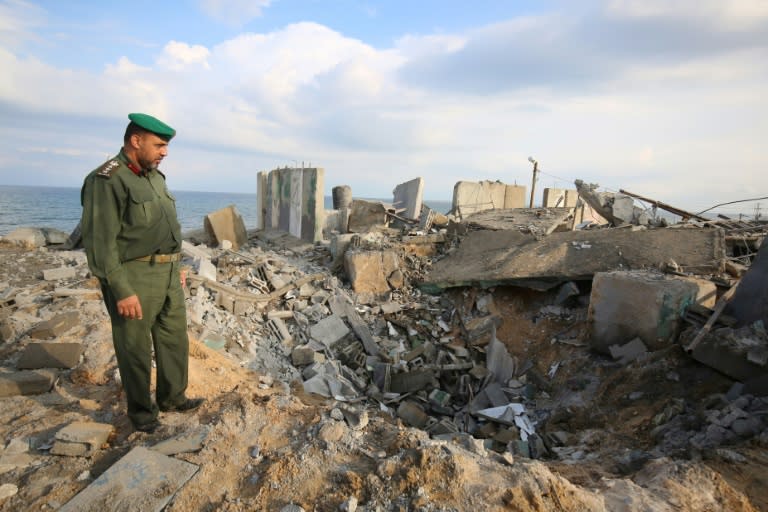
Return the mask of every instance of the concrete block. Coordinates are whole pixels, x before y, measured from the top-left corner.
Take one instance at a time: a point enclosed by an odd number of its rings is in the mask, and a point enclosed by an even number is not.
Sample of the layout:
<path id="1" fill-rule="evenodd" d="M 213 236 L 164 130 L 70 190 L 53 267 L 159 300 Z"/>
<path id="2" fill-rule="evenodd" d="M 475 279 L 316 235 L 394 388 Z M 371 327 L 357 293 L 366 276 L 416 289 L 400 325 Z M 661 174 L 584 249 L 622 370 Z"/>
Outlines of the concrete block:
<path id="1" fill-rule="evenodd" d="M 158 452 L 142 447 L 136 447 L 102 474 L 87 487 L 59 509 L 59 512 L 79 512 L 85 510 L 103 510 L 105 502 L 114 507 L 117 504 L 141 504 L 141 509 L 150 512 L 159 512 L 165 508 L 176 493 L 198 470 L 198 466 L 187 462 L 166 456 Z"/>
<path id="2" fill-rule="evenodd" d="M 84 350 L 83 345 L 79 343 L 29 343 L 23 352 L 17 364 L 17 368 L 22 369 L 61 368 L 71 369 L 78 365 Z"/>
<path id="3" fill-rule="evenodd" d="M 150 448 L 152 450 L 167 456 L 170 456 L 182 453 L 192 453 L 201 450 L 204 442 L 210 432 L 210 426 L 206 425 L 201 425 L 196 428 L 183 432 L 174 437 L 158 443 Z"/>
<path id="4" fill-rule="evenodd" d="M 287 343 L 292 342 L 293 338 L 288 329 L 284 321 L 281 318 L 273 317 L 267 321 L 267 326 L 272 335 L 276 337 L 276 338 L 283 343 Z"/>
<path id="5" fill-rule="evenodd" d="M 295 366 L 305 366 L 311 364 L 315 361 L 315 352 L 313 348 L 306 345 L 301 345 L 294 347 L 291 353 L 292 364 Z"/>
<path id="6" fill-rule="evenodd" d="M 399 258 L 396 252 L 391 250 L 381 251 L 373 251 L 355 250 L 346 252 L 344 259 L 344 265 L 347 276 L 355 292 L 360 293 L 367 292 L 377 294 L 387 293 L 391 288 L 387 280 L 399 267 Z"/>
<path id="7" fill-rule="evenodd" d="M 759 320 L 763 321 L 764 325 L 768 325 L 768 286 L 765 285 L 768 280 L 768 236 L 763 241 L 753 261 L 748 270 L 741 279 L 732 299 L 725 308 L 724 313 L 737 319 L 739 326 L 751 324 Z"/>
<path id="8" fill-rule="evenodd" d="M 247 243 L 247 235 L 245 225 L 242 217 L 233 204 L 229 206 L 206 215 L 204 219 L 204 227 L 208 236 L 214 240 L 220 246 L 225 239 L 232 243 L 232 249 L 237 250 Z"/>
<path id="9" fill-rule="evenodd" d="M 710 309 L 715 309 L 717 298 L 717 286 L 711 280 L 687 276 L 676 276 L 680 279 L 688 281 L 696 285 L 697 289 L 697 295 L 696 293 L 695 303 Z"/>
<path id="10" fill-rule="evenodd" d="M 46 321 L 41 322 L 34 326 L 28 333 L 29 336 L 36 339 L 48 339 L 57 337 L 63 334 L 75 326 L 79 321 L 79 313 L 75 311 L 59 314 Z"/>
<path id="11" fill-rule="evenodd" d="M 640 338 L 636 338 L 631 341 L 623 345 L 610 345 L 609 350 L 611 355 L 614 359 L 619 360 L 619 364 L 627 364 L 636 359 L 647 352 L 647 348 Z"/>
<path id="12" fill-rule="evenodd" d="M 216 295 L 216 305 L 234 314 L 235 308 L 236 297 L 223 291 L 219 291 Z"/>
<path id="13" fill-rule="evenodd" d="M 387 225 L 386 207 L 380 202 L 375 202 L 360 200 L 353 200 L 350 209 L 348 224 L 348 231 L 351 233 L 364 233 Z"/>
<path id="14" fill-rule="evenodd" d="M 609 347 L 638 337 L 652 351 L 660 349 L 674 342 L 681 328 L 681 319 L 687 307 L 695 302 L 699 289 L 697 285 L 690 281 L 644 271 L 617 271 L 613 272 L 597 273 L 594 277 L 588 313 L 588 320 L 591 331 L 591 347 L 600 352 L 609 353 Z"/>
<path id="15" fill-rule="evenodd" d="M 424 179 L 420 177 L 397 185 L 393 191 L 393 205 L 397 215 L 410 219 L 418 219 L 421 212 L 424 184 Z"/>
<path id="16" fill-rule="evenodd" d="M 43 270 L 43 279 L 46 281 L 54 281 L 64 279 L 70 279 L 76 277 L 76 269 L 73 267 L 61 267 L 57 268 Z"/>
<path id="17" fill-rule="evenodd" d="M 329 347 L 342 338 L 347 335 L 350 331 L 345 322 L 337 315 L 332 315 L 321 320 L 310 327 L 310 336 L 314 339 Z"/>
<path id="18" fill-rule="evenodd" d="M 91 456 L 105 445 L 109 437 L 113 431 L 112 425 L 92 422 L 73 422 L 57 432 L 55 435 L 55 441 L 50 453 L 55 455 L 76 456 Z"/>
<path id="19" fill-rule="evenodd" d="M 0 373 L 0 397 L 5 397 L 21 395 L 31 395 L 45 393 L 50 391 L 57 376 L 55 372 L 44 370 L 25 370 L 12 373 Z"/>
<path id="20" fill-rule="evenodd" d="M 205 258 L 200 258 L 195 260 L 194 269 L 197 274 L 202 278 L 215 282 L 217 281 L 217 268 L 209 259 Z"/>

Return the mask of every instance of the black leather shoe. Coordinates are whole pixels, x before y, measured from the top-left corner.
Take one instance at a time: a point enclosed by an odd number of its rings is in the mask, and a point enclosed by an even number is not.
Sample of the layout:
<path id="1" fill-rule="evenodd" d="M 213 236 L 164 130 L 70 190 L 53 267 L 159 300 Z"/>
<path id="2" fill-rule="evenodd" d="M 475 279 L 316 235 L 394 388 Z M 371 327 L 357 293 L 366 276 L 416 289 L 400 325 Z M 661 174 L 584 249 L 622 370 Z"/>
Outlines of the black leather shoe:
<path id="1" fill-rule="evenodd" d="M 158 420 L 154 420 L 151 422 L 146 424 L 140 425 L 134 425 L 135 430 L 147 433 L 153 433 L 162 425 Z"/>
<path id="2" fill-rule="evenodd" d="M 164 412 L 187 412 L 196 409 L 206 401 L 202 398 L 188 398 L 180 404 L 173 406 L 162 408 L 164 407 L 160 407 L 160 410 Z"/>

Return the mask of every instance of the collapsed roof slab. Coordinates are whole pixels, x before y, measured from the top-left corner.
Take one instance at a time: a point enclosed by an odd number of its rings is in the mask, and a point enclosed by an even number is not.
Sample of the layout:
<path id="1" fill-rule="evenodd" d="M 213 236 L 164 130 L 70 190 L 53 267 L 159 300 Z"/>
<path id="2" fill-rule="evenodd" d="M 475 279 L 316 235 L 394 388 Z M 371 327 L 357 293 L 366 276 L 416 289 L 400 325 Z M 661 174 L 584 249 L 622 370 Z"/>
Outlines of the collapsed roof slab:
<path id="1" fill-rule="evenodd" d="M 467 233 L 455 252 L 435 263 L 420 288 L 429 293 L 437 293 L 450 287 L 469 286 L 489 287 L 499 285 L 511 285 L 546 290 L 566 281 L 592 279 L 595 273 L 616 270 L 631 270 L 655 267 L 673 260 L 687 272 L 704 274 L 722 272 L 725 264 L 725 243 L 723 230 L 700 228 L 661 229 L 636 231 L 618 228 L 587 231 L 556 232 L 539 241 L 517 230 L 499 231 L 480 230 Z"/>

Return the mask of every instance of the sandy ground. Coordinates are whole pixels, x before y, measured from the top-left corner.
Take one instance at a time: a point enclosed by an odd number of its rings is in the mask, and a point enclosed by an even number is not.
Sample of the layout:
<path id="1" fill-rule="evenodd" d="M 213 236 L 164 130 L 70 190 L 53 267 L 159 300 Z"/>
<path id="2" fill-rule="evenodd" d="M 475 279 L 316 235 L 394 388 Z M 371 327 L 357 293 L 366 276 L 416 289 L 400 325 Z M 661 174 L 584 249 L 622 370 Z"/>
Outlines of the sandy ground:
<path id="1" fill-rule="evenodd" d="M 16 439 L 29 443 L 31 463 L 0 472 L 0 484 L 16 485 L 18 492 L 0 502 L 0 511 L 57 510 L 135 446 L 149 446 L 204 424 L 211 430 L 199 451 L 175 456 L 199 466 L 198 472 L 178 491 L 166 511 L 278 511 L 293 503 L 308 511 L 488 511 L 611 510 L 740 511 L 768 510 L 768 435 L 755 436 L 715 449 L 634 457 L 659 447 L 651 434 L 657 417 L 678 399 L 694 405 L 726 392 L 733 382 L 690 360 L 675 348 L 653 354 L 646 360 L 621 367 L 589 352 L 586 347 L 550 341 L 556 336 L 583 341 L 586 332 L 583 317 L 553 318 L 535 314 L 546 295 L 516 288 L 499 288 L 492 292 L 504 320 L 497 336 L 518 359 L 532 361 L 548 392 L 537 399 L 543 410 L 556 401 L 567 406 L 556 407 L 536 428 L 541 431 L 565 431 L 578 440 L 584 457 L 549 457 L 533 460 L 487 449 L 481 440 L 464 436 L 452 441 L 433 440 L 426 432 L 410 428 L 374 402 L 347 404 L 304 393 L 300 382 L 281 382 L 242 367 L 237 361 L 192 339 L 189 395 L 206 397 L 206 404 L 192 414 L 162 413 L 163 427 L 151 435 L 133 431 L 126 416 L 123 396 L 115 375 L 108 318 L 99 299 L 75 297 L 40 300 L 53 287 L 41 281 L 41 270 L 61 265 L 61 256 L 46 250 L 29 251 L 3 245 L 0 255 L 0 281 L 14 288 L 36 289 L 36 298 L 13 311 L 29 325 L 63 311 L 79 311 L 80 323 L 57 340 L 63 342 L 84 342 L 87 346 L 82 366 L 63 373 L 50 394 L 0 398 L 0 433 L 5 445 Z M 115 430 L 107 445 L 90 458 L 49 455 L 46 447 L 57 430 L 77 419 L 114 424 Z M 28 339 L 22 335 L 0 346 L 2 371 L 11 371 Z M 363 426 L 346 423 L 336 409 L 347 407 L 366 412 L 368 421 Z M 78 287 L 95 287 L 81 262 L 72 261 L 82 274 Z M 556 362 L 560 365 L 553 378 L 544 378 Z M 455 291 L 452 300 L 466 300 L 466 295 Z M 643 394 L 639 400 L 627 399 L 632 392 Z"/>

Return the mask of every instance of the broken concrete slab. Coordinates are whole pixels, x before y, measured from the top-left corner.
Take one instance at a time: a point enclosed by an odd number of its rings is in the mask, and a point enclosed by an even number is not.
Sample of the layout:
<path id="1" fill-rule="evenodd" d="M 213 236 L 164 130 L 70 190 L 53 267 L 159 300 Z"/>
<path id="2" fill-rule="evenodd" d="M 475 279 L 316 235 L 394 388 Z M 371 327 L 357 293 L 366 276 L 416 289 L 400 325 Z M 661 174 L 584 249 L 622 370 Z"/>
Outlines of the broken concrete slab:
<path id="1" fill-rule="evenodd" d="M 423 428 L 427 424 L 429 417 L 419 404 L 411 400 L 407 400 L 400 403 L 397 410 L 397 414 L 403 421 L 406 425 L 418 428 Z"/>
<path id="2" fill-rule="evenodd" d="M 51 390 L 57 377 L 57 373 L 46 370 L 24 370 L 19 372 L 7 373 L 0 373 L 0 397 L 5 397 L 21 395 L 31 395 L 45 393 Z"/>
<path id="3" fill-rule="evenodd" d="M 522 233 L 537 237 L 551 234 L 557 230 L 562 231 L 569 230 L 573 213 L 572 208 L 517 208 L 515 209 L 502 209 L 483 211 L 466 216 L 463 221 L 465 225 L 474 229 L 501 230 L 517 230 Z"/>
<path id="4" fill-rule="evenodd" d="M 325 346 L 330 347 L 339 340 L 348 334 L 350 331 L 345 322 L 337 315 L 330 315 L 310 327 L 310 336 L 314 339 L 324 344 Z"/>
<path id="5" fill-rule="evenodd" d="M 76 277 L 76 267 L 60 267 L 56 268 L 43 270 L 43 279 L 46 281 L 54 281 L 64 279 L 71 279 Z"/>
<path id="6" fill-rule="evenodd" d="M 636 338 L 631 341 L 623 345 L 611 345 L 609 349 L 611 356 L 621 364 L 624 365 L 629 363 L 648 352 L 647 348 L 640 338 Z"/>
<path id="7" fill-rule="evenodd" d="M 363 233 L 385 227 L 387 224 L 387 210 L 383 203 L 370 201 L 358 200 L 353 200 L 350 209 L 347 228 L 350 233 Z"/>
<path id="8" fill-rule="evenodd" d="M 76 310 L 70 312 L 62 313 L 55 316 L 32 327 L 28 333 L 29 336 L 36 339 L 48 339 L 57 337 L 63 334 L 79 323 L 79 314 Z"/>
<path id="9" fill-rule="evenodd" d="M 356 335 L 362 343 L 367 354 L 373 356 L 378 355 L 379 351 L 379 347 L 371 334 L 367 325 L 362 319 L 353 306 L 338 295 L 334 295 L 330 300 L 330 305 L 333 312 L 338 315 L 347 319 Z"/>
<path id="10" fill-rule="evenodd" d="M 639 338 L 651 350 L 661 349 L 675 341 L 682 327 L 682 318 L 688 306 L 695 303 L 698 292 L 696 283 L 686 280 L 646 271 L 618 271 L 597 273 L 594 277 L 588 313 L 588 322 L 591 330 L 590 343 L 592 348 L 600 352 L 609 353 L 611 346 L 624 342 L 628 339 Z"/>
<path id="11" fill-rule="evenodd" d="M 397 393 L 413 393 L 421 390 L 432 384 L 433 380 L 435 379 L 435 375 L 433 371 L 424 369 L 418 369 L 408 372 L 403 372 L 391 375 L 390 391 Z"/>
<path id="12" fill-rule="evenodd" d="M 672 259 L 688 271 L 704 274 L 721 273 L 725 260 L 725 243 L 723 231 L 703 228 L 668 228 L 632 232 L 625 229 L 605 229 L 589 231 L 555 232 L 540 241 L 514 230 L 500 231 L 477 230 L 469 232 L 462 240 L 456 251 L 435 263 L 420 288 L 430 293 L 437 293 L 447 288 L 459 286 L 478 286 L 511 285 L 546 290 L 566 281 L 591 279 L 598 272 L 652 268 Z"/>
<path id="13" fill-rule="evenodd" d="M 57 343 L 29 343 L 24 350 L 17 364 L 17 368 L 24 369 L 56 368 L 69 369 L 73 368 L 79 364 L 81 355 L 83 354 L 84 348 L 81 343 Z"/>
<path id="14" fill-rule="evenodd" d="M 168 457 L 158 452 L 142 447 L 136 447 L 102 474 L 87 487 L 58 510 L 62 512 L 79 512 L 85 510 L 139 510 L 159 512 L 164 509 L 176 493 L 198 470 L 198 466 L 184 461 Z"/>
<path id="15" fill-rule="evenodd" d="M 149 448 L 166 456 L 170 456 L 182 453 L 192 453 L 201 450 L 206 439 L 210 432 L 211 428 L 209 425 L 202 425 L 179 434 L 169 439 L 160 442 Z"/>
<path id="16" fill-rule="evenodd" d="M 397 185 L 393 191 L 393 206 L 397 215 L 410 219 L 418 219 L 421 212 L 424 184 L 424 179 L 419 177 L 407 182 Z"/>
<path id="17" fill-rule="evenodd" d="M 232 245 L 232 250 L 237 250 L 248 242 L 245 225 L 242 217 L 234 204 L 229 206 L 208 214 L 204 219 L 204 228 L 208 236 L 215 241 L 216 245 L 222 245 L 224 240 L 228 240 Z"/>
<path id="18" fill-rule="evenodd" d="M 74 422 L 59 430 L 55 435 L 55 441 L 50 453 L 57 455 L 90 457 L 97 451 L 101 449 L 106 443 L 114 429 L 112 425 L 93 422 Z"/>

